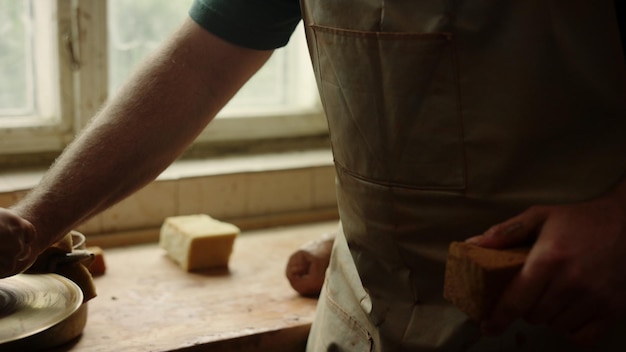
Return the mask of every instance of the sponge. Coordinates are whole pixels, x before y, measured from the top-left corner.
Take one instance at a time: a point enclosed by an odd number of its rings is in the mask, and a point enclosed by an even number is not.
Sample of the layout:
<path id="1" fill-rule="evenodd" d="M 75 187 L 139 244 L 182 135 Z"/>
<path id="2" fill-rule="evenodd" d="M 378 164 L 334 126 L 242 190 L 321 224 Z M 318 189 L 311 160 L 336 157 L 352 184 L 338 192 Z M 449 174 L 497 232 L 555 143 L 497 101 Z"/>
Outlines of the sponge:
<path id="1" fill-rule="evenodd" d="M 453 304 L 475 321 L 483 321 L 491 311 L 506 287 L 523 266 L 530 248 L 498 249 L 490 249 L 463 242 L 454 242 L 450 244 L 446 267 L 444 290 L 444 298 Z"/>

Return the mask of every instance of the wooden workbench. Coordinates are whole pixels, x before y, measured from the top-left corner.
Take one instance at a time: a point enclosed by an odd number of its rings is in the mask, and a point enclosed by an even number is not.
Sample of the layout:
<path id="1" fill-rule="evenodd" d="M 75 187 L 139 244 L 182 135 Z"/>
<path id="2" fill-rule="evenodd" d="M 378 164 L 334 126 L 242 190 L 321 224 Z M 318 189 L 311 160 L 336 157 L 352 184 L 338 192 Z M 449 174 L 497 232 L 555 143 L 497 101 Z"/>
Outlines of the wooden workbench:
<path id="1" fill-rule="evenodd" d="M 228 270 L 217 270 L 194 273 L 184 272 L 155 244 L 109 249 L 105 249 L 106 275 L 94 279 L 99 295 L 87 304 L 89 309 L 87 324 L 80 339 L 70 346 L 63 347 L 62 351 L 139 351 L 303 351 L 317 300 L 300 297 L 290 286 L 284 275 L 285 265 L 290 254 L 304 243 L 336 228 L 336 221 L 247 232 L 237 238 Z"/>

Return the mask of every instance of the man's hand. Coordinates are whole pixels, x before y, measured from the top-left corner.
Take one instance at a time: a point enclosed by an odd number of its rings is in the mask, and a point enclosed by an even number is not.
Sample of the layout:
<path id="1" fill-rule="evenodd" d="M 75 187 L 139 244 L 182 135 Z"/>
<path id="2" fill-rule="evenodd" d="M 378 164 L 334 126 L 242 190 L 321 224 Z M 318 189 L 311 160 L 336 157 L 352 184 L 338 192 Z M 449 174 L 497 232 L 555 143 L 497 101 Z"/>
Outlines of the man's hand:
<path id="1" fill-rule="evenodd" d="M 616 192 L 591 201 L 567 205 L 535 206 L 515 217 L 494 226 L 481 235 L 468 239 L 468 241 L 485 247 L 496 248 L 514 247 L 535 240 L 525 266 L 506 289 L 491 315 L 483 324 L 483 330 L 489 334 L 498 334 L 506 329 L 518 317 L 534 324 L 544 324 L 570 337 L 574 342 L 584 345 L 592 344 L 618 319 L 626 316 L 626 266 L 624 262 L 626 255 L 626 205 Z"/>
<path id="2" fill-rule="evenodd" d="M 22 272 L 32 265 L 36 258 L 38 253 L 33 248 L 36 236 L 36 231 L 33 225 L 13 212 L 7 209 L 0 208 L 0 278 L 11 276 Z"/>
<path id="3" fill-rule="evenodd" d="M 328 234 L 317 240 L 308 242 L 290 256 L 286 268 L 286 275 L 292 287 L 302 295 L 311 297 L 318 296 L 321 290 L 325 277 L 326 270 L 329 264 L 335 234 Z"/>

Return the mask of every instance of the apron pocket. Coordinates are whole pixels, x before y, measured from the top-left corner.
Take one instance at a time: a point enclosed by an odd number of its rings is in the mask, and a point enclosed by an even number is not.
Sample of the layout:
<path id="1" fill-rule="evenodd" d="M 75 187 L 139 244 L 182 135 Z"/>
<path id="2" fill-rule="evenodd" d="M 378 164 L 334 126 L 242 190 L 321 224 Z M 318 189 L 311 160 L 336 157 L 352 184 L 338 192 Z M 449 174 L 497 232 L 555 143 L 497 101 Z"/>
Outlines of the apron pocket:
<path id="1" fill-rule="evenodd" d="M 336 163 L 354 176 L 379 183 L 415 188 L 438 189 L 463 189 L 465 185 L 465 164 L 462 140 L 463 132 L 461 123 L 457 69 L 453 36 L 445 33 L 419 33 L 362 32 L 317 26 L 311 26 L 315 49 L 312 53 L 318 74 L 317 79 L 331 131 L 331 139 Z"/>

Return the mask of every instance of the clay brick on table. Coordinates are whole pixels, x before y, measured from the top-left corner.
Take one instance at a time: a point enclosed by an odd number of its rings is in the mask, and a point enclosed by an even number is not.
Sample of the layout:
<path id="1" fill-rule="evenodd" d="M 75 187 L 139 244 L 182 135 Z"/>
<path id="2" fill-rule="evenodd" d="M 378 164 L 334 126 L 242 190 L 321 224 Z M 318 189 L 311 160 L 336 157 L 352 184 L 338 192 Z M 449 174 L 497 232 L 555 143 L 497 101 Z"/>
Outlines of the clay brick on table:
<path id="1" fill-rule="evenodd" d="M 484 320 L 493 308 L 497 300 L 507 285 L 521 269 L 528 254 L 529 248 L 520 248 L 500 250 L 485 248 L 462 242 L 454 242 L 450 245 L 447 259 L 444 288 L 444 298 L 453 304 L 475 321 Z"/>

